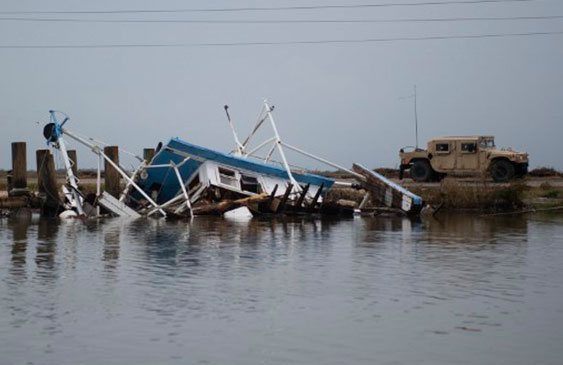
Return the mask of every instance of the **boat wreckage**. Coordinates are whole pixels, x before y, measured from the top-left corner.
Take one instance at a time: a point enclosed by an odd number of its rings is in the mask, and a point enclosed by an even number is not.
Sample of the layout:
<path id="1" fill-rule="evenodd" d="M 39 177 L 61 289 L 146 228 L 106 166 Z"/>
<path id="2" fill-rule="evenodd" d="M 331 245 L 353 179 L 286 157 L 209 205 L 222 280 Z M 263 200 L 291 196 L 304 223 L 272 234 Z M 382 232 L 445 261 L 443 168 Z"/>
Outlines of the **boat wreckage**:
<path id="1" fill-rule="evenodd" d="M 63 112 L 50 111 L 50 123 L 44 126 L 43 134 L 50 146 L 60 153 L 66 173 L 66 183 L 62 188 L 65 199 L 63 215 L 85 217 L 107 215 L 135 218 L 143 217 L 159 217 L 172 218 L 211 214 L 221 214 L 241 208 L 255 215 L 286 214 L 349 214 L 366 211 L 366 203 L 370 200 L 384 209 L 400 212 L 407 215 L 418 215 L 425 204 L 421 198 L 381 175 L 358 164 L 354 164 L 353 169 L 346 168 L 286 143 L 280 137 L 273 115 L 274 107 L 265 101 L 260 115 L 248 137 L 241 143 L 226 105 L 225 110 L 235 143 L 235 149 L 228 154 L 195 145 L 178 138 L 173 138 L 165 145 L 159 144 L 152 159 L 146 160 L 136 156 L 140 163 L 133 172 L 129 172 L 105 154 L 102 143 L 69 130 L 65 126 L 69 119 Z M 66 137 L 87 147 L 98 156 L 98 162 L 95 197 L 84 195 L 79 186 L 79 181 L 72 168 L 73 162 L 68 154 Z M 291 168 L 286 157 L 285 149 L 298 153 L 353 176 L 356 182 L 340 181 L 299 169 Z M 345 202 L 328 203 L 324 200 L 328 192 L 338 185 L 363 189 L 367 192 L 358 208 Z M 104 160 L 124 179 L 125 187 L 118 197 L 101 190 L 101 167 Z M 251 148 L 258 130 L 268 125 L 272 126 L 273 136 Z M 274 162 L 272 157 L 277 150 L 281 162 Z M 267 150 L 266 155 L 257 158 L 257 151 Z"/>

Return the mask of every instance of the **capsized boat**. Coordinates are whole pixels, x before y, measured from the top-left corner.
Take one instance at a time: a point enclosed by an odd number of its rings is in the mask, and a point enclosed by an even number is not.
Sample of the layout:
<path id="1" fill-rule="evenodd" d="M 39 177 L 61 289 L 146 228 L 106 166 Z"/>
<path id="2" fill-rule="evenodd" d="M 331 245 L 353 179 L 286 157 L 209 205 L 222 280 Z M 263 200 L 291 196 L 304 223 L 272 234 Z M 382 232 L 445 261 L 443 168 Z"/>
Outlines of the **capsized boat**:
<path id="1" fill-rule="evenodd" d="M 180 200 L 183 184 L 192 206 L 205 197 L 207 203 L 218 202 L 226 199 L 234 200 L 261 195 L 266 196 L 283 196 L 288 189 L 293 190 L 289 194 L 289 200 L 294 195 L 304 195 L 303 201 L 311 201 L 317 197 L 315 203 L 321 204 L 324 197 L 333 185 L 335 181 L 329 178 L 293 169 L 289 171 L 280 166 L 220 152 L 192 144 L 177 138 L 173 138 L 157 152 L 138 179 L 138 186 L 149 194 L 156 203 L 164 204 L 175 199 Z M 142 199 L 138 192 L 132 191 L 130 196 L 133 200 Z M 178 209 L 176 213 L 181 213 L 185 209 Z M 181 178 L 177 178 L 176 168 Z"/>
<path id="2" fill-rule="evenodd" d="M 282 141 L 272 114 L 274 107 L 265 101 L 259 117 L 249 135 L 242 143 L 239 139 L 227 106 L 225 110 L 236 148 L 228 154 L 192 144 L 179 138 L 172 138 L 165 146 L 159 145 L 154 156 L 148 160 L 135 156 L 141 163 L 132 173 L 127 171 L 104 153 L 102 143 L 92 138 L 82 136 L 63 127 L 69 119 L 65 114 L 62 123 L 57 118 L 57 112 L 50 110 L 51 122 L 44 127 L 46 142 L 61 153 L 67 177 L 67 183 L 63 187 L 66 208 L 75 212 L 80 216 L 100 215 L 100 206 L 113 215 L 135 218 L 146 216 L 178 217 L 205 214 L 220 214 L 242 207 L 247 207 L 254 214 L 289 213 L 352 213 L 356 210 L 354 204 L 325 203 L 324 199 L 333 186 L 338 185 L 365 189 L 367 193 L 360 210 L 369 199 L 392 209 L 411 215 L 417 215 L 425 204 L 421 198 L 373 171 L 356 164 L 351 170 Z M 72 169 L 73 162 L 68 155 L 64 135 L 86 146 L 99 157 L 95 199 L 86 199 L 79 189 L 79 182 Z M 290 167 L 284 149 L 293 151 L 353 176 L 358 182 L 339 181 L 303 170 Z M 101 191 L 101 164 L 103 160 L 125 180 L 126 185 L 121 194 L 112 195 Z M 264 125 L 270 125 L 274 135 L 251 148 L 257 132 Z M 267 148 L 267 152 L 263 157 L 257 154 Z M 276 153 L 281 161 L 274 161 L 272 156 Z"/>

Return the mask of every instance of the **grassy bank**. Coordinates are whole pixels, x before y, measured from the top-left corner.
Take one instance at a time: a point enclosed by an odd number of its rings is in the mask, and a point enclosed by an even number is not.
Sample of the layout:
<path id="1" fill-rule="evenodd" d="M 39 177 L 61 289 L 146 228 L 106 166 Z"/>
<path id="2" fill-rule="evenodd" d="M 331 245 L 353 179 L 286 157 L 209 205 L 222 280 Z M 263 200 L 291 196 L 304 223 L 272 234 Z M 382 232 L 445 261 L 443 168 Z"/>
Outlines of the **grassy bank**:
<path id="1" fill-rule="evenodd" d="M 488 183 L 487 182 L 467 184 L 461 184 L 454 179 L 446 179 L 438 186 L 427 187 L 421 186 L 416 186 L 411 190 L 416 194 L 422 196 L 425 201 L 433 206 L 443 205 L 443 208 L 451 210 L 467 210 L 490 211 L 495 212 L 520 210 L 525 207 L 525 198 L 531 188 L 521 181 L 503 185 Z"/>
<path id="2" fill-rule="evenodd" d="M 450 210 L 465 210 L 485 212 L 497 212 L 516 211 L 524 209 L 547 208 L 563 205 L 563 188 L 561 184 L 553 185 L 546 181 L 540 184 L 532 183 L 527 180 L 519 180 L 509 184 L 498 184 L 486 181 L 477 182 L 473 181 L 469 182 L 453 178 L 447 178 L 438 184 L 409 184 L 408 189 L 421 197 L 429 204 L 436 206 L 442 205 L 443 209 Z M 335 188 L 328 194 L 327 199 L 335 201 L 341 199 L 350 200 L 359 204 L 366 191 L 347 188 Z"/>
<path id="3" fill-rule="evenodd" d="M 428 203 L 435 206 L 442 205 L 445 210 L 469 210 L 487 212 L 515 211 L 524 209 L 547 208 L 563 205 L 563 174 L 551 168 L 539 168 L 531 171 L 530 177 L 507 184 L 498 184 L 488 180 L 468 179 L 448 177 L 439 183 L 415 183 L 410 180 L 397 181 L 416 194 L 420 196 Z M 334 187 L 327 196 L 327 201 L 349 200 L 359 205 L 365 195 L 365 191 L 350 188 Z M 84 193 L 96 192 L 95 177 L 95 171 L 81 171 L 79 175 L 81 179 L 81 188 Z M 322 174 L 334 178 L 352 180 L 352 176 L 340 173 L 325 172 Z M 31 191 L 36 191 L 36 174 L 29 174 L 28 185 Z M 394 169 L 380 169 L 376 171 L 396 180 Z M 0 191 L 6 191 L 6 183 L 5 172 L 0 172 Z M 57 175 L 59 184 L 64 183 L 64 176 L 60 171 Z"/>

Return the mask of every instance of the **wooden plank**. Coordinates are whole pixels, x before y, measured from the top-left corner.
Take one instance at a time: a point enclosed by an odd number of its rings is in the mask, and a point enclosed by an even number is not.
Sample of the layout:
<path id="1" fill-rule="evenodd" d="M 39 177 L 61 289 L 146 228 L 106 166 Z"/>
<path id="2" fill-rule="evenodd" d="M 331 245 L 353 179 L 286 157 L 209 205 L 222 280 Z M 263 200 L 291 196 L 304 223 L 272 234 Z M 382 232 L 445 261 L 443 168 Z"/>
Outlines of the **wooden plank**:
<path id="1" fill-rule="evenodd" d="M 28 198 L 24 196 L 19 196 L 21 197 L 0 197 L 0 209 L 14 209 L 26 207 L 29 205 L 29 200 Z"/>
<path id="2" fill-rule="evenodd" d="M 105 183 L 105 192 L 106 192 L 117 198 L 119 198 L 121 191 L 120 186 L 120 182 L 121 176 L 117 170 L 106 161 L 105 162 L 105 169 L 104 173 Z M 117 146 L 105 146 L 104 149 L 104 154 L 111 160 L 119 166 L 119 152 Z"/>

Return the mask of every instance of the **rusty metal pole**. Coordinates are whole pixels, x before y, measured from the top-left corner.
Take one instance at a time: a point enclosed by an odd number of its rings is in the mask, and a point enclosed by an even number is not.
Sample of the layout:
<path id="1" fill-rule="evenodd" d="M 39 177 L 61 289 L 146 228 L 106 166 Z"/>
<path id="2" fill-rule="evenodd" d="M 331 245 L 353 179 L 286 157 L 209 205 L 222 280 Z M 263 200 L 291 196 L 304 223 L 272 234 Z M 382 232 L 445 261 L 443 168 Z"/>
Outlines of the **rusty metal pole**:
<path id="1" fill-rule="evenodd" d="M 11 185 L 12 189 L 27 189 L 27 165 L 26 146 L 26 142 L 13 142 L 11 146 L 12 150 L 12 176 Z"/>
<path id="2" fill-rule="evenodd" d="M 105 160 L 104 174 L 105 178 L 105 191 L 118 199 L 121 193 L 120 182 L 121 177 L 118 171 Z M 119 152 L 117 146 L 105 146 L 104 149 L 104 154 L 117 165 L 119 164 Z"/>
<path id="3" fill-rule="evenodd" d="M 78 176 L 78 172 L 77 155 L 76 150 L 68 150 L 67 153 L 69 158 L 72 162 L 72 170 L 74 175 L 77 176 Z"/>
<path id="4" fill-rule="evenodd" d="M 58 193 L 55 171 L 54 159 L 49 150 L 36 150 L 37 172 L 37 182 L 38 192 L 45 196 L 45 202 L 42 206 L 41 211 L 41 215 L 45 217 L 56 217 L 61 204 Z"/>
<path id="5" fill-rule="evenodd" d="M 146 162 L 147 160 L 147 163 L 150 163 L 155 154 L 155 149 L 153 148 L 145 148 L 143 151 L 143 157 Z"/>

